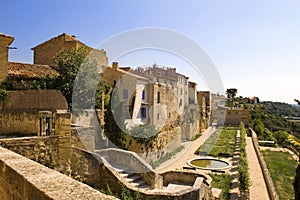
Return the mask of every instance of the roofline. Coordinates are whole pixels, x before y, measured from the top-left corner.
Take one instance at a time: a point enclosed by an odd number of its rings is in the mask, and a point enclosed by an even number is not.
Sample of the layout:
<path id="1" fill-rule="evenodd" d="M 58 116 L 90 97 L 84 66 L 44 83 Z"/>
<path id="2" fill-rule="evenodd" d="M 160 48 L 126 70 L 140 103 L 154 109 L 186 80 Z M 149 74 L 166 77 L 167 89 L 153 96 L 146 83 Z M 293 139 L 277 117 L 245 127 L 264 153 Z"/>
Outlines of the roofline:
<path id="1" fill-rule="evenodd" d="M 53 37 L 48 40 L 46 40 L 46 41 L 39 44 L 31 48 L 31 50 L 34 50 L 38 47 L 52 40 L 60 37 L 64 35 L 66 35 L 71 37 L 73 36 L 66 33 L 63 33 L 55 37 Z M 74 38 L 74 40 L 76 40 L 80 42 L 77 38 Z"/>

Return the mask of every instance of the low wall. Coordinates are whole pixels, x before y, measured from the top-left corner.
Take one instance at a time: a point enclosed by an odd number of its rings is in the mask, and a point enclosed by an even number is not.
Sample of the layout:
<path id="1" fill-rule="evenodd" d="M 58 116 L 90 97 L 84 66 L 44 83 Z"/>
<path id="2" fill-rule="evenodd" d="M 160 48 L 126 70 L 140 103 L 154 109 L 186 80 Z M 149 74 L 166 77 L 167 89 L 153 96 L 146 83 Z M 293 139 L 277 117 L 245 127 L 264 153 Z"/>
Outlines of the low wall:
<path id="1" fill-rule="evenodd" d="M 0 139 L 0 145 L 1 146 L 17 153 L 42 164 L 48 167 L 56 169 L 63 172 L 67 171 L 70 155 L 70 137 L 60 136 L 44 136 L 40 137 L 37 136 L 33 137 L 24 137 L 20 138 Z"/>
<path id="2" fill-rule="evenodd" d="M 71 142 L 72 146 L 83 149 L 85 149 L 92 152 L 95 150 L 95 131 L 93 127 L 72 127 L 71 132 Z"/>
<path id="3" fill-rule="evenodd" d="M 103 150 L 97 151 L 98 154 L 103 157 L 110 163 L 117 165 L 121 165 L 126 166 L 134 171 L 134 172 L 139 174 L 149 185 L 152 189 L 157 188 L 161 188 L 161 186 L 157 185 L 159 177 L 158 176 L 153 170 L 151 166 L 146 162 L 139 157 L 136 153 L 119 149 L 107 149 Z"/>
<path id="4" fill-rule="evenodd" d="M 196 188 L 200 188 L 200 191 L 199 198 L 196 199 L 210 199 L 211 195 L 211 188 L 212 178 L 209 176 L 192 171 L 169 171 L 162 174 L 161 175 L 163 178 L 163 185 L 166 186 L 170 183 L 184 183 L 184 184 L 192 186 Z"/>
<path id="5" fill-rule="evenodd" d="M 76 148 L 72 148 L 72 175 L 76 177 L 80 180 L 97 188 L 101 188 L 106 190 L 108 186 L 113 193 L 117 193 L 120 195 L 122 191 L 121 188 L 121 184 L 125 185 L 125 186 L 130 192 L 134 198 L 138 192 L 141 199 L 148 200 L 175 199 L 175 200 L 198 199 L 210 199 L 211 195 L 210 188 L 211 178 L 197 173 L 177 172 L 171 172 L 168 174 L 165 173 L 165 176 L 171 175 L 165 179 L 170 181 L 174 180 L 178 176 L 186 177 L 187 180 L 191 181 L 192 188 L 176 191 L 166 191 L 161 189 L 149 190 L 143 190 L 141 191 L 137 188 L 124 181 L 120 174 L 114 170 L 106 158 L 114 160 L 122 158 L 117 157 L 125 154 L 120 154 L 115 157 L 111 157 L 116 153 L 116 151 L 102 150 L 102 152 L 97 154 L 92 153 L 81 149 Z M 98 154 L 100 154 L 106 157 L 103 157 Z M 173 179 L 170 177 L 173 176 Z M 162 176 L 159 177 L 163 178 Z"/>
<path id="6" fill-rule="evenodd" d="M 260 151 L 259 145 L 258 143 L 258 139 L 256 133 L 251 129 L 250 128 L 252 139 L 252 141 L 257 155 L 259 160 L 260 165 L 262 169 L 263 174 L 267 187 L 269 195 L 269 197 L 273 200 L 279 200 L 279 196 L 278 196 L 274 186 L 273 182 L 266 164 Z"/>
<path id="7" fill-rule="evenodd" d="M 38 113 L 33 111 L 29 112 L 12 112 L 0 113 L 0 125 L 1 135 L 8 134 L 17 134 L 15 133 L 26 135 L 37 135 L 39 131 L 39 120 Z"/>
<path id="8" fill-rule="evenodd" d="M 162 157 L 164 154 L 173 152 L 175 149 L 181 146 L 181 128 L 179 127 L 175 127 L 170 130 L 164 131 L 159 133 L 157 137 L 149 142 L 145 143 L 140 143 L 128 136 L 127 139 L 131 145 L 128 148 L 129 151 L 132 151 L 136 153 L 141 157 L 148 163 L 153 162 Z"/>
<path id="9" fill-rule="evenodd" d="M 27 199 L 34 200 L 58 200 L 81 199 L 116 199 L 110 196 L 105 195 L 94 189 L 67 176 L 53 170 L 15 153 L 4 148 L 0 147 L 0 200 L 11 200 L 9 199 L 19 200 Z"/>

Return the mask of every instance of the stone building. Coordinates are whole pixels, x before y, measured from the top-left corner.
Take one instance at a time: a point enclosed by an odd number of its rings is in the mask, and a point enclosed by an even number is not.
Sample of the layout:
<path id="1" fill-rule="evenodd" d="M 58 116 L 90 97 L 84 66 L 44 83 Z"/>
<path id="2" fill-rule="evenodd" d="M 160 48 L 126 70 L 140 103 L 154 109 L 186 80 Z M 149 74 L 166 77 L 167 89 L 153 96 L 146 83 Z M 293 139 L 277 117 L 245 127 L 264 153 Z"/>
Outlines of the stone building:
<path id="1" fill-rule="evenodd" d="M 210 126 L 211 110 L 211 95 L 209 91 L 198 91 L 197 94 L 197 98 L 200 111 L 199 127 L 199 131 L 201 132 L 208 128 Z"/>
<path id="2" fill-rule="evenodd" d="M 226 101 L 227 103 L 228 98 L 223 95 L 213 94 L 211 94 L 211 109 L 214 110 L 218 108 L 220 106 L 226 106 Z"/>
<path id="3" fill-rule="evenodd" d="M 173 91 L 175 96 L 177 97 L 179 114 L 182 115 L 184 111 L 184 107 L 189 104 L 188 103 L 188 80 L 189 78 L 183 75 L 176 72 L 176 68 L 174 68 L 158 67 L 155 63 L 153 66 L 145 68 L 140 67 L 132 71 L 132 73 L 145 77 L 146 77 L 154 82 L 170 87 Z"/>
<path id="4" fill-rule="evenodd" d="M 3 82 L 5 82 L 8 75 L 8 53 L 10 44 L 13 42 L 14 38 L 11 36 L 10 36 L 0 33 L 0 83 Z"/>
<path id="5" fill-rule="evenodd" d="M 250 114 L 248 109 L 232 109 L 227 107 L 219 106 L 218 109 L 212 110 L 212 117 L 211 115 L 212 123 L 213 125 L 224 126 L 222 125 L 229 126 L 238 126 L 242 121 L 246 127 L 249 126 L 250 120 Z"/>
<path id="6" fill-rule="evenodd" d="M 177 73 L 175 68 L 158 67 L 155 63 L 153 66 L 145 68 L 139 67 L 131 72 L 141 76 L 146 77 L 156 83 L 162 86 L 166 86 L 170 91 L 173 95 L 174 99 L 170 101 L 174 103 L 177 99 L 177 104 L 176 109 L 180 116 L 181 120 L 181 136 L 182 140 L 190 140 L 194 138 L 195 134 L 199 133 L 199 118 L 200 114 L 199 109 L 197 102 L 197 94 L 196 83 L 187 81 L 189 78 L 184 75 Z"/>
<path id="7" fill-rule="evenodd" d="M 104 50 L 100 50 L 92 48 L 79 41 L 75 36 L 72 36 L 65 33 L 64 33 L 60 35 L 42 43 L 32 48 L 32 49 L 34 53 L 34 64 L 40 64 L 52 66 L 56 66 L 55 65 L 54 59 L 56 55 L 62 51 L 66 50 L 84 48 L 88 50 L 93 58 L 97 60 L 101 67 L 102 66 L 107 66 L 108 62 L 108 59 Z"/>
<path id="8" fill-rule="evenodd" d="M 134 126 L 139 125 L 151 124 L 159 130 L 166 125 L 175 124 L 178 120 L 178 110 L 176 110 L 177 101 L 172 89 L 172 87 L 168 87 L 167 85 L 152 81 L 151 79 L 135 74 L 128 68 L 119 68 L 118 63 L 114 62 L 112 67 L 107 67 L 101 75 L 101 78 L 108 83 L 112 85 L 116 84 L 114 90 L 118 92 L 118 96 L 123 103 L 125 114 L 126 122 L 129 129 Z"/>
<path id="9" fill-rule="evenodd" d="M 71 125 L 70 118 L 70 113 L 67 112 L 67 104 L 65 99 L 63 95 L 60 91 L 56 90 L 19 90 L 15 91 L 10 91 L 8 95 L 4 101 L 0 101 L 0 128 L 1 132 L 0 135 L 47 135 L 70 135 L 70 129 Z"/>

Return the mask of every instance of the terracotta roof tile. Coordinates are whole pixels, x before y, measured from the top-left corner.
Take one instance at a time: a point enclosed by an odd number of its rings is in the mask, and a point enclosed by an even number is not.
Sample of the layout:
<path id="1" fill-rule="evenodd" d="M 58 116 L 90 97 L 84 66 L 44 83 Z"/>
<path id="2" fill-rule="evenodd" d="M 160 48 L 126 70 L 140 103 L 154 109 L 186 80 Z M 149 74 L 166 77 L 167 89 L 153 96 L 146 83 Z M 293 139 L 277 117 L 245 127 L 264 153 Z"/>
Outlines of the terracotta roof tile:
<path id="1" fill-rule="evenodd" d="M 48 76 L 53 77 L 55 77 L 59 75 L 59 74 L 56 70 L 52 68 L 48 65 L 33 64 L 21 63 L 13 62 L 9 62 L 8 67 L 8 72 L 9 76 L 19 78 L 40 78 Z"/>

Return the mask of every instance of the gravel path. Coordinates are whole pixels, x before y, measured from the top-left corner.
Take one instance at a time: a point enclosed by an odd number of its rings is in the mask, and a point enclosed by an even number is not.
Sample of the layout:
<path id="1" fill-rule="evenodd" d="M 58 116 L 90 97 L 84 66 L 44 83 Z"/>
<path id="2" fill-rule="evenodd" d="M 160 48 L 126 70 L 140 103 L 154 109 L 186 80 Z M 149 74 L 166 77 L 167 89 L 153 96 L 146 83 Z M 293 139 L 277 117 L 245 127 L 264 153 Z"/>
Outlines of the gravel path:
<path id="1" fill-rule="evenodd" d="M 251 137 L 247 137 L 246 139 L 247 145 L 246 147 L 247 157 L 249 168 L 249 173 L 251 182 L 250 191 L 250 199 L 253 200 L 268 200 L 269 198 L 267 187 L 265 182 L 261 168 L 252 142 L 252 138 Z"/>

